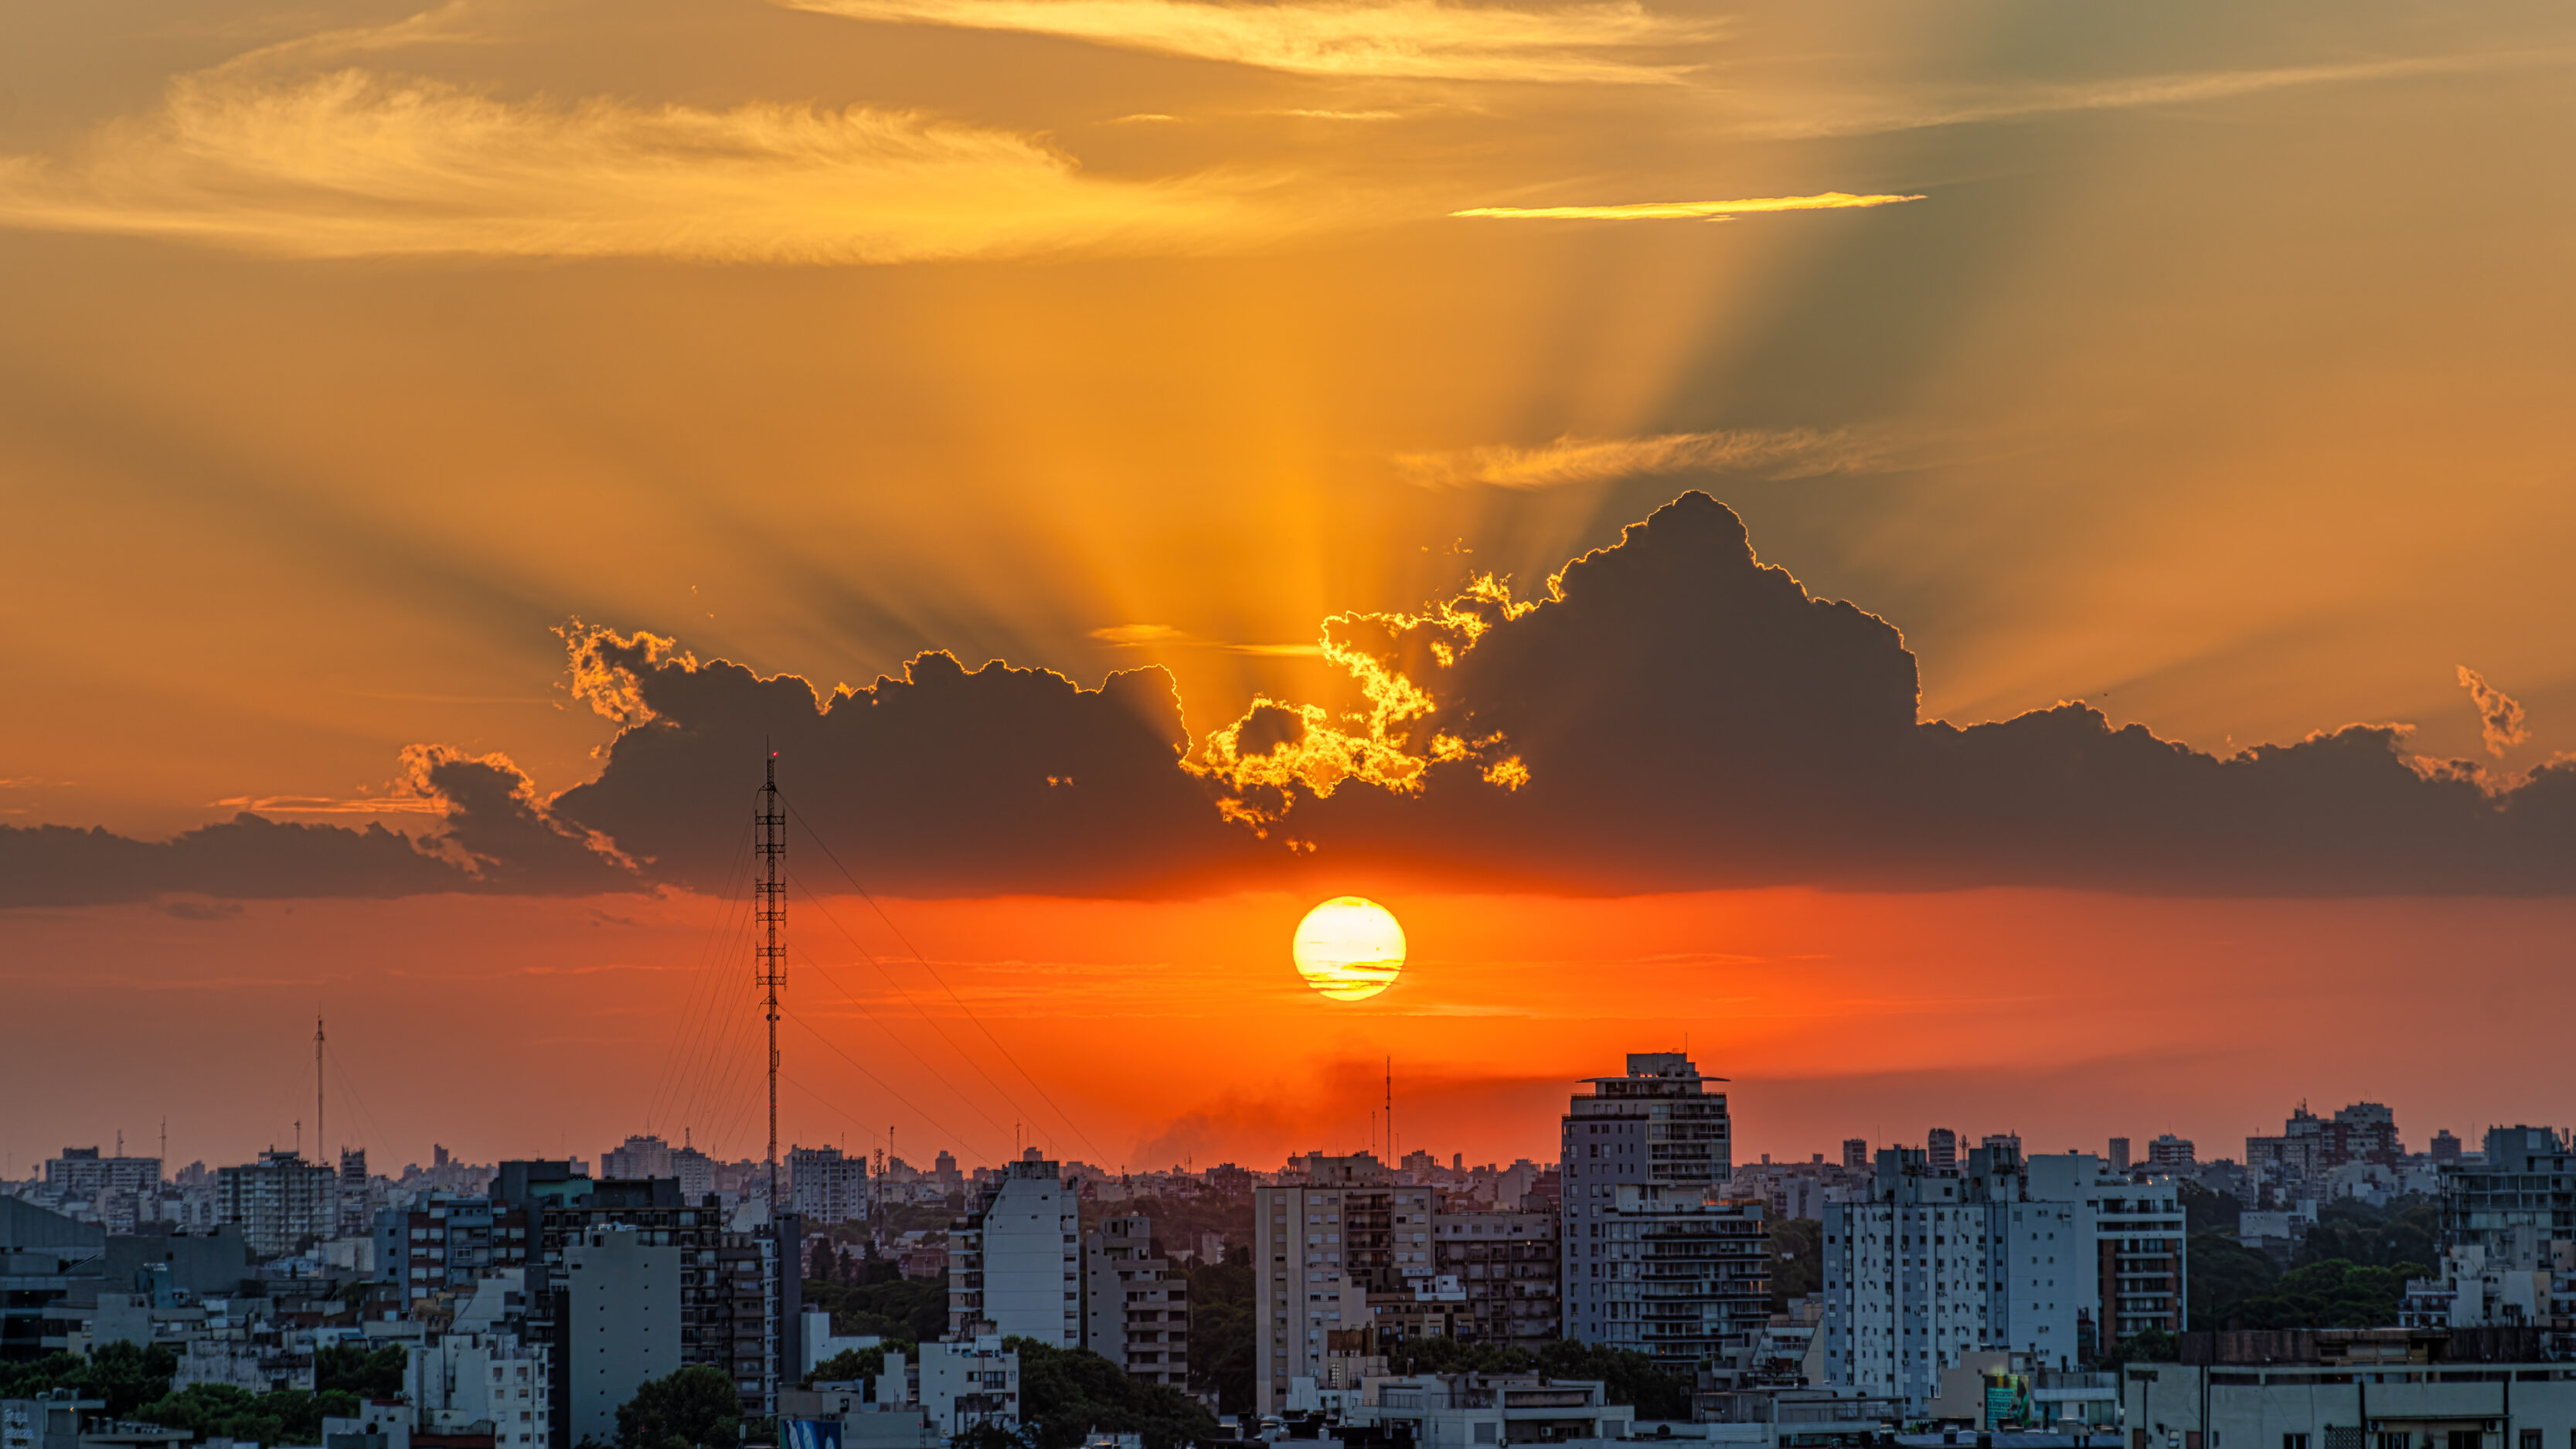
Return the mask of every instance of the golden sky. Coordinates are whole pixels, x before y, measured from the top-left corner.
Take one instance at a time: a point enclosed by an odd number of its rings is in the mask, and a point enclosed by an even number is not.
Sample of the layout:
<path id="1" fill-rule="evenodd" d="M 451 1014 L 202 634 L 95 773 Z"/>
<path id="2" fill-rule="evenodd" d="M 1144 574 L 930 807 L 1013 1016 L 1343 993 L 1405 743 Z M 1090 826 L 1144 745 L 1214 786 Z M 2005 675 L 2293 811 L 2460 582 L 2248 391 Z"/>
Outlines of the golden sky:
<path id="1" fill-rule="evenodd" d="M 566 622 L 673 637 L 696 657 L 860 687 L 928 648 L 1100 680 L 1146 663 L 1170 669 L 1193 741 L 1238 719 L 1255 696 L 1353 701 L 1318 639 L 1329 614 L 1418 609 L 1490 571 L 1539 596 L 1548 573 L 1690 487 L 1729 503 L 1764 561 L 1894 624 L 1919 662 L 1925 719 L 1997 721 L 2073 698 L 2214 755 L 2358 722 L 2412 724 L 2411 750 L 2522 771 L 2576 747 L 2569 399 L 2576 396 L 2576 19 L 2563 6 L 1775 5 L 1295 0 L 552 0 L 300 6 L 145 0 L 0 9 L 0 819 L 163 837 L 234 813 L 422 828 L 401 797 L 409 746 L 504 754 L 547 796 L 595 777 L 614 728 L 567 690 Z M 10 972 L 71 963 L 53 999 L 84 1017 L 123 990 L 184 1038 L 196 972 L 291 984 L 206 988 L 299 1018 L 327 985 L 355 1034 L 408 1008 L 401 976 L 325 956 L 426 931 L 474 1021 L 512 1012 L 524 932 L 590 941 L 589 904 L 304 904 L 350 933 L 333 948 L 265 934 L 274 905 L 194 921 L 136 906 L 0 911 Z M 1448 895 L 1417 908 L 1575 927 L 1607 962 L 1691 951 L 1792 960 L 1803 928 L 1870 981 L 1903 976 L 1910 931 L 1956 932 L 1921 971 L 2033 981 L 2137 902 L 2050 897 L 2051 934 L 1968 932 L 1952 896 L 1875 896 L 1867 933 L 1767 900 L 1762 948 L 1741 946 L 1723 893 L 1668 907 Z M 2137 1132 L 2129 1040 L 2091 999 L 2010 1009 L 2069 1055 L 2019 1066 L 1964 1055 L 1978 1012 L 1945 1006 L 1922 1035 L 1803 996 L 1807 1036 L 1720 1035 L 1732 985 L 1689 987 L 1710 1070 L 1808 1081 L 1937 1069 L 2093 1071 L 2078 1099 Z M 1171 998 L 1286 966 L 1286 926 L 1311 900 L 1117 906 L 1128 984 L 1102 1033 L 1159 1041 Z M 1287 1070 L 1190 1094 L 1097 1092 L 1121 1158 L 1389 1044 L 1316 1011 Z M 1588 1075 L 1659 1029 L 1651 995 L 1614 1028 L 1421 1027 L 1425 1073 Z M 1552 973 L 1406 918 L 1418 976 L 1466 1019 L 1578 1017 Z M 1058 959 L 1085 906 L 916 903 L 924 920 L 981 911 L 960 963 Z M 174 1078 L 147 1077 L 112 1105 L 67 1092 L 0 1128 L 19 1157 L 140 1123 Z M 621 1055 L 604 1047 L 566 1080 L 569 1131 L 632 1131 Z M 2481 947 L 2476 903 L 2386 903 L 2426 961 Z M 2536 981 L 2576 940 L 2547 903 L 2515 907 L 2505 939 Z M 2282 903 L 2267 927 L 2291 976 L 2328 953 L 2306 904 Z M 264 1106 L 208 1126 L 209 1159 L 266 1145 Z M 1267 1126 L 1191 1140 L 1201 1157 L 1315 1143 Z M 1460 1110 L 1459 1143 L 1536 1154 L 1553 1126 L 1499 1132 Z M 2526 711 L 2520 733 L 2484 731 L 2464 667 Z M 705 902 L 675 896 L 652 918 L 685 960 Z M 1098 1057 L 1035 1043 L 1070 1100 Z M 2552 1104 L 2506 1093 L 2444 1109 L 2545 1117 Z M 2242 905 L 2170 904 L 2177 941 Z M 2212 1094 L 2182 1130 L 2251 1130 Z M 2332 1096 L 2324 1055 L 2274 1094 Z M 2351 1078 L 2406 1108 L 2420 1076 Z M 570 996 L 567 1034 L 619 1037 Z M 485 1064 L 536 1048 L 495 1035 L 468 1054 Z"/>

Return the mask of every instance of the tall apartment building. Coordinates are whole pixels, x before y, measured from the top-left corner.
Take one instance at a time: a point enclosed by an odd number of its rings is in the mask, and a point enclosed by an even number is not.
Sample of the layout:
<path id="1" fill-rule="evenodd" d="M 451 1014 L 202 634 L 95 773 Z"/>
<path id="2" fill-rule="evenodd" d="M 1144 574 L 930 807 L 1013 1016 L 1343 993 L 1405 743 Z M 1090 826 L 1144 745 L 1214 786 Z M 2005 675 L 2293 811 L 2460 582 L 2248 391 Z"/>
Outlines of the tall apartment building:
<path id="1" fill-rule="evenodd" d="M 604 1179 L 642 1180 L 675 1176 L 672 1169 L 673 1148 L 659 1135 L 631 1135 L 621 1146 L 608 1150 L 602 1156 L 600 1177 Z"/>
<path id="2" fill-rule="evenodd" d="M 1612 1304 L 1626 1301 L 1612 1290 L 1620 1279 L 1601 1270 L 1616 1261 L 1610 1248 L 1628 1236 L 1611 1230 L 1624 1186 L 1650 1186 L 1677 1190 L 1652 1199 L 1659 1211 L 1697 1192 L 1714 1194 L 1731 1171 L 1730 1125 L 1724 1092 L 1711 1092 L 1695 1065 L 1679 1053 L 1630 1053 L 1625 1076 L 1590 1079 L 1590 1093 L 1575 1095 L 1561 1123 L 1562 1200 L 1560 1269 L 1564 1337 L 1587 1343 L 1606 1343 L 1628 1334 Z"/>
<path id="3" fill-rule="evenodd" d="M 1150 1219 L 1142 1216 L 1105 1217 L 1084 1236 L 1082 1345 L 1121 1367 L 1137 1382 L 1187 1387 L 1190 1310 L 1187 1277 L 1155 1248 Z"/>
<path id="4" fill-rule="evenodd" d="M 2281 1135 L 2246 1138 L 2246 1166 L 2273 1171 L 2281 1180 L 2293 1182 L 2319 1175 L 2351 1162 L 2370 1162 L 2394 1168 L 2402 1154 L 2391 1110 L 2382 1104 L 2363 1102 L 2336 1111 L 2331 1119 L 2320 1119 L 2303 1104 L 2286 1120 Z"/>
<path id="5" fill-rule="evenodd" d="M 159 1157 L 103 1156 L 98 1146 L 83 1148 L 65 1147 L 60 1156 L 43 1164 L 43 1182 L 65 1199 L 90 1199 L 112 1194 L 150 1195 L 162 1186 L 162 1161 Z"/>
<path id="6" fill-rule="evenodd" d="M 829 1145 L 818 1148 L 792 1147 L 787 1157 L 794 1208 L 808 1223 L 828 1225 L 864 1220 L 868 1212 L 868 1171 L 865 1157 L 844 1157 L 839 1148 Z"/>
<path id="7" fill-rule="evenodd" d="M 407 1209 L 386 1209 L 377 1215 L 373 1230 L 377 1281 L 393 1285 L 404 1309 L 439 1292 L 464 1293 L 494 1272 L 525 1268 L 538 1241 L 526 1209 L 496 1204 L 487 1197 L 434 1193 Z"/>
<path id="8" fill-rule="evenodd" d="M 2192 1141 L 2168 1133 L 2160 1135 L 2149 1144 L 2148 1167 L 2155 1171 L 2179 1171 L 2196 1166 L 2196 1144 Z"/>
<path id="9" fill-rule="evenodd" d="M 1434 1272 L 1434 1189 L 1395 1185 L 1378 1159 L 1366 1154 L 1336 1158 L 1311 1153 L 1297 1163 L 1306 1181 L 1253 1190 L 1257 1400 L 1260 1412 L 1277 1412 L 1297 1377 L 1324 1379 L 1329 1335 L 1378 1327 L 1370 1298 L 1410 1300 Z"/>
<path id="10" fill-rule="evenodd" d="M 267 1259 L 294 1251 L 302 1241 L 331 1239 L 337 1227 L 337 1175 L 329 1166 L 306 1162 L 298 1153 L 265 1150 L 255 1164 L 219 1168 L 217 1175 L 216 1210 L 218 1222 L 238 1225 L 253 1252 Z"/>
<path id="11" fill-rule="evenodd" d="M 1769 1315 L 1769 1253 L 1766 1212 L 1760 1203 L 1721 1202 L 1703 1187 L 1625 1183 L 1598 1224 L 1600 1240 L 1584 1245 L 1588 1260 L 1575 1266 L 1602 1325 L 1591 1342 L 1644 1354 L 1683 1369 L 1727 1364 L 1762 1335 Z"/>
<path id="12" fill-rule="evenodd" d="M 2131 1166 L 2131 1139 L 2123 1135 L 2107 1138 L 2106 1149 L 2106 1159 L 2111 1169 L 2116 1172 L 2127 1172 Z"/>
<path id="13" fill-rule="evenodd" d="M 1941 1374 L 1967 1353 L 2000 1350 L 2023 1354 L 2041 1368 L 2071 1369 L 2117 1339 L 2151 1328 L 2180 1331 L 2183 1311 L 2184 1220 L 2170 1179 L 2133 1185 L 2090 1155 L 2070 1154 L 2025 1161 L 2010 1147 L 1975 1148 L 1966 1173 L 1936 1174 L 1916 1148 L 1884 1149 L 1867 1199 L 1832 1204 L 1825 1219 L 1822 1329 L 1826 1383 L 1923 1407 L 1937 1393 Z"/>
<path id="14" fill-rule="evenodd" d="M 630 1399 L 642 1383 L 674 1373 L 691 1359 L 683 1350 L 683 1265 L 696 1251 L 669 1244 L 664 1233 L 624 1223 L 604 1221 L 587 1225 L 564 1244 L 566 1407 L 572 1441 L 616 1442 L 616 1409 Z"/>
<path id="15" fill-rule="evenodd" d="M 1958 1166 L 1958 1134 L 1952 1129 L 1935 1127 L 1927 1135 L 1926 1150 L 1931 1169 L 1937 1172 L 1954 1171 Z"/>
<path id="16" fill-rule="evenodd" d="M 748 1233 L 728 1232 L 720 1204 L 684 1202 L 676 1179 L 592 1181 L 572 1174 L 567 1163 L 504 1163 L 496 1190 L 505 1202 L 533 1204 L 540 1238 L 528 1264 L 531 1334 L 554 1347 L 553 1449 L 571 1449 L 581 1435 L 574 1429 L 576 1356 L 570 1339 L 578 1318 L 568 1283 L 572 1247 L 609 1229 L 633 1229 L 643 1246 L 679 1250 L 676 1342 L 681 1364 L 717 1366 L 733 1379 L 747 1418 L 773 1415 L 783 1366 L 800 1364 L 801 1279 L 791 1264 L 803 1227 L 794 1213 L 777 1215 L 770 1226 Z"/>
<path id="17" fill-rule="evenodd" d="M 949 1321 L 952 1340 L 991 1334 L 1032 1338 L 1062 1349 L 1079 1346 L 1082 1335 L 1078 1199 L 1062 1183 L 1059 1163 L 1038 1157 L 1032 1149 L 980 1192 L 969 1212 L 953 1222 L 949 1237 Z"/>
<path id="18" fill-rule="evenodd" d="M 1433 1268 L 1438 1279 L 1455 1281 L 1465 1297 L 1453 1317 L 1452 1334 L 1464 1342 L 1516 1346 L 1533 1351 L 1559 1336 L 1561 1317 L 1560 1260 L 1561 1243 L 1554 1211 L 1438 1211 L 1432 1213 Z"/>
<path id="19" fill-rule="evenodd" d="M 2518 1125 L 2486 1132 L 2484 1162 L 2468 1166 L 2455 1161 L 2441 1170 L 2445 1248 L 2477 1247 L 2490 1259 L 2503 1261 L 2517 1240 L 2535 1245 L 2576 1239 L 2576 1147 L 2556 1129 Z"/>
<path id="20" fill-rule="evenodd" d="M 365 1151 L 361 1148 L 340 1150 L 335 1210 L 336 1219 L 335 1234 L 342 1239 L 366 1237 L 372 1229 L 374 1216 L 371 1200 L 371 1187 Z"/>
<path id="21" fill-rule="evenodd" d="M 1867 1171 L 1871 1166 L 1869 1145 L 1865 1138 L 1844 1139 L 1841 1146 L 1842 1165 L 1847 1169 Z"/>
<path id="22" fill-rule="evenodd" d="M 546 1345 L 525 1343 L 510 1333 L 456 1331 L 426 1338 L 410 1346 L 404 1381 L 409 1410 L 419 1416 L 418 1430 L 453 1433 L 485 1421 L 492 1425 L 494 1449 L 543 1449 L 549 1438 L 552 1378 Z M 609 1409 L 609 1441 L 614 1436 L 613 1405 Z"/>

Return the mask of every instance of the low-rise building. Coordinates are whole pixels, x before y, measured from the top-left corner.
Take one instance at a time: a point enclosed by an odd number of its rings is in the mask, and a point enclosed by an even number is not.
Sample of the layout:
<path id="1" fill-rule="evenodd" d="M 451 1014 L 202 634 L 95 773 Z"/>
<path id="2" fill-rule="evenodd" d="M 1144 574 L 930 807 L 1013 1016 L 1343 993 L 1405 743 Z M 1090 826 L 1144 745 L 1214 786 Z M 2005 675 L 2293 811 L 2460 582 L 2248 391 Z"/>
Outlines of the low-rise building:
<path id="1" fill-rule="evenodd" d="M 1474 1449 L 1478 1446 L 1623 1439 L 1628 1437 L 1636 1416 L 1633 1407 L 1609 1402 L 1605 1384 L 1598 1381 L 1549 1379 L 1538 1376 L 1469 1373 L 1371 1379 L 1350 1420 L 1363 1427 L 1403 1428 L 1418 1449 Z"/>

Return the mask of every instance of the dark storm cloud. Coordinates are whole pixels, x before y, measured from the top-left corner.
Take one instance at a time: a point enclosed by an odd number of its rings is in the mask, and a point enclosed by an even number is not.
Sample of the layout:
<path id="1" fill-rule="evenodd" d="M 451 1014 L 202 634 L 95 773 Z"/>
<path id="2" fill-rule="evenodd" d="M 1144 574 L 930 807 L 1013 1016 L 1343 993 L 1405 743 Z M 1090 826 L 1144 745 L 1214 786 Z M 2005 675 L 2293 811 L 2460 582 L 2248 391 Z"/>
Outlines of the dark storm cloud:
<path id="1" fill-rule="evenodd" d="M 835 859 L 869 889 L 909 893 L 1166 894 L 1257 871 L 1266 852 L 1249 834 L 1223 824 L 1208 793 L 1180 764 L 1187 740 L 1171 678 L 1158 667 L 1112 674 L 1094 691 L 1056 673 L 988 663 L 970 672 L 948 653 L 923 653 L 902 676 L 822 697 L 795 676 L 764 679 L 731 662 L 694 663 L 649 640 L 593 631 L 575 637 L 579 687 L 626 721 L 598 781 L 568 791 L 553 803 L 556 819 L 607 835 L 658 878 L 702 888 L 720 888 L 734 869 L 754 811 L 766 748 L 778 751 L 781 789 L 811 832 L 791 831 L 790 864 L 811 890 L 847 889 Z"/>
<path id="2" fill-rule="evenodd" d="M 1434 764 L 1418 795 L 1347 789 L 1290 806 L 1282 825 L 1334 854 L 1366 854 L 1388 865 L 1429 859 L 1534 885 L 1601 891 L 1792 883 L 1895 889 L 2014 884 L 2193 894 L 2556 893 L 2576 884 L 2576 772 L 2563 764 L 2496 793 L 2469 764 L 2414 759 L 2399 727 L 2357 726 L 2220 759 L 2072 704 L 1968 728 L 1918 720 L 1916 663 L 1893 626 L 1848 604 L 1810 598 L 1789 573 L 1757 562 L 1737 515 L 1703 494 L 1690 492 L 1561 573 L 1554 597 L 1523 613 L 1491 598 L 1458 601 L 1484 631 L 1446 668 L 1428 650 L 1474 630 L 1431 618 L 1391 629 L 1358 620 L 1350 633 L 1441 701 L 1420 731 L 1502 740 L 1529 773 L 1517 791 L 1478 789 L 1476 760 Z"/>
<path id="3" fill-rule="evenodd" d="M 455 891 L 577 895 L 642 887 L 633 871 L 548 822 L 523 777 L 505 761 L 468 759 L 445 750 L 414 750 L 407 758 L 415 789 L 444 802 L 443 830 L 417 838 L 373 824 L 361 828 L 278 822 L 247 811 L 159 843 L 63 826 L 0 827 L 0 908 L 102 904 L 172 895 L 232 899 L 321 897 L 386 898 Z M 173 903 L 182 919 L 208 919 L 203 901 Z"/>
<path id="4" fill-rule="evenodd" d="M 457 890 L 563 895 L 670 884 L 715 891 L 740 883 L 766 751 L 796 816 L 788 859 L 798 892 L 866 888 L 913 895 L 1168 895 L 1237 887 L 1418 887 L 1618 893 L 1795 883 L 1861 890 L 2056 885 L 2151 894 L 2566 893 L 2576 879 L 2576 761 L 2508 777 L 2410 755 L 2400 726 L 2354 726 L 2218 758 L 2070 704 L 1967 728 L 1918 718 L 1918 667 L 1893 625 L 1850 604 L 1812 598 L 1789 572 L 1759 563 L 1735 513 L 1694 491 L 1564 569 L 1535 605 L 1486 585 L 1417 616 L 1355 615 L 1329 621 L 1332 652 L 1371 693 L 1364 716 L 1264 700 L 1191 752 L 1170 678 L 1158 668 L 1114 674 L 1090 690 L 1057 673 L 922 654 L 898 677 L 820 695 L 806 680 L 689 658 L 667 639 L 570 628 L 574 691 L 619 724 L 599 778 L 546 801 L 507 759 L 422 747 L 406 754 L 412 792 L 442 802 L 441 827 L 424 837 L 238 818 L 157 844 L 59 827 L 0 829 L 0 905 L 73 904 L 152 897 L 387 896 Z"/>

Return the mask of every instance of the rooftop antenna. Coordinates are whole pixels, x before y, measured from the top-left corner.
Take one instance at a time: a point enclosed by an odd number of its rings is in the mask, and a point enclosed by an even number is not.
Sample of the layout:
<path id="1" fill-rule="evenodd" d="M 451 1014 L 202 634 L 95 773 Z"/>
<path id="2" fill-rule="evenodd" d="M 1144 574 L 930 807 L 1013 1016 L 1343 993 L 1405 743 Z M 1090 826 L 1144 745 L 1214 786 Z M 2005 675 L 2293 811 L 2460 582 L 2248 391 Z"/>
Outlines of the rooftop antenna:
<path id="1" fill-rule="evenodd" d="M 1390 1166 L 1396 1165 L 1398 1160 L 1392 1101 L 1391 1053 L 1385 1060 L 1385 1088 L 1386 1146 Z"/>
<path id="2" fill-rule="evenodd" d="M 325 1112 L 324 1054 L 325 1040 L 323 1017 L 317 1008 L 316 1031 L 314 1040 L 316 1077 L 316 1153 L 318 1162 L 325 1150 Z"/>
<path id="3" fill-rule="evenodd" d="M 765 935 L 758 949 L 757 982 L 764 989 L 768 1035 L 768 1147 L 767 1156 L 769 1207 L 773 1222 L 778 1211 L 778 1080 L 780 1057 L 778 1042 L 779 991 L 785 980 L 784 885 L 781 873 L 785 848 L 784 822 L 775 781 L 777 751 L 770 749 L 767 754 L 758 850 L 764 865 L 763 876 L 756 884 L 759 916 Z"/>

